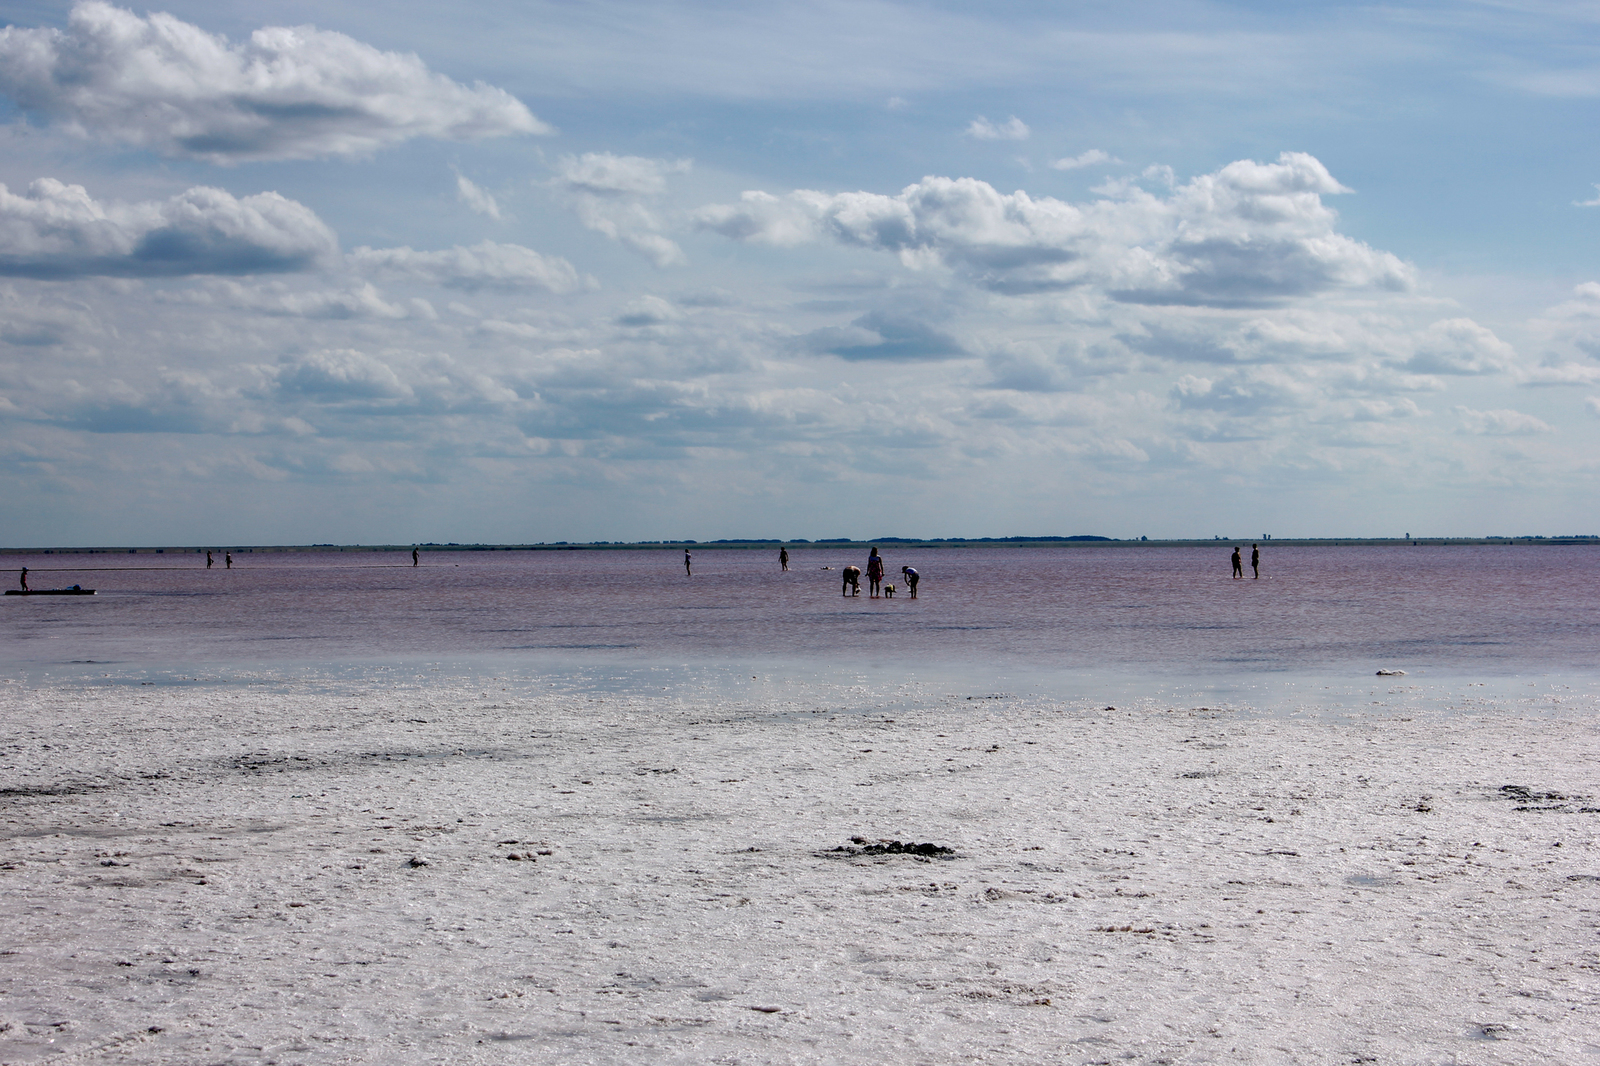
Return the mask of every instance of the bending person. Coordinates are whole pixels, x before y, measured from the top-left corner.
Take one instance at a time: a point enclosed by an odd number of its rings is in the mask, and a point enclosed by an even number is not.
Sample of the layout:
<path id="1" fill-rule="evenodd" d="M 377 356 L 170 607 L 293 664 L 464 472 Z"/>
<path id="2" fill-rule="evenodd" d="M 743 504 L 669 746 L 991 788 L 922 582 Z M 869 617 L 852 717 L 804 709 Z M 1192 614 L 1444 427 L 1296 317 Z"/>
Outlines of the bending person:
<path id="1" fill-rule="evenodd" d="M 916 598 L 919 578 L 918 572 L 913 568 L 909 566 L 902 566 L 901 571 L 909 591 L 910 598 Z"/>

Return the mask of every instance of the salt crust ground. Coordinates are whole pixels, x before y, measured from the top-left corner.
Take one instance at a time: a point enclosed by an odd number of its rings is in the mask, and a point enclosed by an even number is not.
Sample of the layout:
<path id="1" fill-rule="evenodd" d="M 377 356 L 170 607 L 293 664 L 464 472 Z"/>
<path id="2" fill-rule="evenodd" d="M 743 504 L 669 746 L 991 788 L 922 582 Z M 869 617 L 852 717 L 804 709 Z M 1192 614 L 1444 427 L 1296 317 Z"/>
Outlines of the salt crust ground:
<path id="1" fill-rule="evenodd" d="M 0 685 L 0 1061 L 156 1063 L 1579 1063 L 1600 1061 L 1600 829 L 1596 707 L 1485 706 L 1469 714 L 1409 709 L 1402 694 L 1362 714 L 1278 718 L 1144 704 L 1116 709 L 1044 698 L 980 699 L 914 686 L 775 687 L 723 702 L 471 684 L 318 686 L 281 681 L 181 688 Z M 951 860 L 830 854 L 853 837 L 936 843 L 956 850 Z"/>

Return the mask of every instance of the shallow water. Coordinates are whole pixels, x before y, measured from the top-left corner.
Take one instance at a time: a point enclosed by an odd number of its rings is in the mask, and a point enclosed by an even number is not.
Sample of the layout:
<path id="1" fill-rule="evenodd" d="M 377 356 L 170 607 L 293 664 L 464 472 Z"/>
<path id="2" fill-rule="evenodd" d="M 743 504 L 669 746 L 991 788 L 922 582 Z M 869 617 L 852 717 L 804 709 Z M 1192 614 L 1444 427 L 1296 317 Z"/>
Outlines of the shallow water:
<path id="1" fill-rule="evenodd" d="M 701 549 L 691 579 L 673 550 L 432 552 L 414 569 L 406 556 L 369 553 L 254 553 L 237 555 L 234 570 L 204 569 L 201 555 L 20 556 L 36 588 L 80 583 L 99 590 L 95 598 L 4 598 L 0 634 L 9 663 L 93 660 L 228 662 L 502 653 L 524 657 L 751 659 L 929 663 L 1014 661 L 1045 669 L 1129 664 L 1182 673 L 1338 669 L 1354 664 L 1414 669 L 1466 664 L 1499 672 L 1588 666 L 1600 644 L 1600 550 L 1583 547 L 1266 547 L 1262 579 L 1230 580 L 1226 548 L 1116 548 L 890 549 L 884 556 L 901 594 L 892 600 L 842 597 L 839 567 L 866 562 L 859 549 L 794 549 L 790 573 L 780 573 L 773 551 Z M 918 600 L 905 596 L 899 566 L 914 565 L 923 576 Z"/>
<path id="2" fill-rule="evenodd" d="M 1595 688 L 1600 632 L 1600 550 L 1586 547 L 1265 547 L 1261 579 L 1231 580 L 1227 546 L 1173 548 L 1136 547 L 887 549 L 885 559 L 901 594 L 892 599 L 842 596 L 841 567 L 866 562 L 858 548 L 795 548 L 786 574 L 771 551 L 698 549 L 690 578 L 678 550 L 429 552 L 415 569 L 402 553 L 239 553 L 231 571 L 195 555 L 23 556 L 36 588 L 80 583 L 99 590 L 95 597 L 3 598 L 0 607 L 0 662 L 15 675 L 98 678 L 167 685 L 246 677 L 253 668 L 326 676 L 501 676 L 601 688 L 737 691 L 747 674 L 834 683 L 907 675 L 961 689 L 1048 690 L 1242 706 L 1356 705 L 1400 693 L 1446 706 L 1484 695 L 1522 699 Z M 905 596 L 899 566 L 914 565 L 922 576 L 919 598 Z M 1403 669 L 1404 677 L 1376 677 L 1377 669 Z"/>

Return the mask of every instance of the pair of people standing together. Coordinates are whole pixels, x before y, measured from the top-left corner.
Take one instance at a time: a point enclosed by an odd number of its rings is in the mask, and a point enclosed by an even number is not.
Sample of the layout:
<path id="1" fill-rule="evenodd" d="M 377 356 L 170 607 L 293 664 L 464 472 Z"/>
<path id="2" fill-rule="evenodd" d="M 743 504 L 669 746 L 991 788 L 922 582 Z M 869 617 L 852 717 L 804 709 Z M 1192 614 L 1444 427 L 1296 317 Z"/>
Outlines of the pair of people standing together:
<path id="1" fill-rule="evenodd" d="M 1241 552 L 1239 547 L 1235 546 L 1231 557 L 1233 577 L 1238 580 L 1243 578 Z M 1260 556 L 1258 544 L 1252 544 L 1250 563 L 1255 579 L 1259 579 L 1259 566 Z"/>

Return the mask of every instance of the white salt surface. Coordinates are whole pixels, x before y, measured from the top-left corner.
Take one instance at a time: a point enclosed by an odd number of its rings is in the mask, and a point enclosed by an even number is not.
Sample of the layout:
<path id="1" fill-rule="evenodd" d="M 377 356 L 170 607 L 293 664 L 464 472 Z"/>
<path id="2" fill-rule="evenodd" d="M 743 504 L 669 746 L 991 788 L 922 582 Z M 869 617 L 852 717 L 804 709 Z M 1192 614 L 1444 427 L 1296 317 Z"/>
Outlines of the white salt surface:
<path id="1" fill-rule="evenodd" d="M 328 683 L 273 679 L 182 688 L 15 683 L 0 687 L 0 1061 L 158 1063 L 1600 1063 L 1600 870 L 1596 707 L 1488 701 L 1468 714 L 1411 707 L 1401 694 L 1361 712 L 1275 717 L 1144 703 L 1116 708 L 1042 696 L 984 699 L 936 685 L 755 683 L 738 698 L 598 693 L 546 682 Z M 856 837 L 948 846 L 952 858 L 837 853 Z"/>

